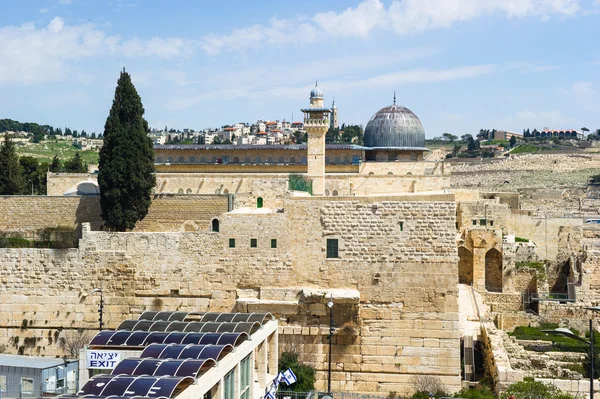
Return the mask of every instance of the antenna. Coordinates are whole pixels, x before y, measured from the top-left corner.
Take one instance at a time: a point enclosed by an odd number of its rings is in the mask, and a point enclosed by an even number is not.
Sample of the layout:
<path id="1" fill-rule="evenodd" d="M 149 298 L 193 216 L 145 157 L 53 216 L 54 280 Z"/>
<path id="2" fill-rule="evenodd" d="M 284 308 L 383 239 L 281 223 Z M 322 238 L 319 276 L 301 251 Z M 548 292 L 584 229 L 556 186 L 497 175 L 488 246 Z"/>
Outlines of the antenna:
<path id="1" fill-rule="evenodd" d="M 396 105 L 396 91 L 394 91 L 393 104 Z"/>

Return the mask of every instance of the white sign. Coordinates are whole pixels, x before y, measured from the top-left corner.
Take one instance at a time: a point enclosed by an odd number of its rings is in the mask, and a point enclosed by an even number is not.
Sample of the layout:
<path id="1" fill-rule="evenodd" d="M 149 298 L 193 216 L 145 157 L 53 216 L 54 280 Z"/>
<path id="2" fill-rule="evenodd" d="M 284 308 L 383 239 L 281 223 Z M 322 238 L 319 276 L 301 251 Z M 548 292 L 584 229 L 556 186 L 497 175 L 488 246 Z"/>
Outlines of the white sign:
<path id="1" fill-rule="evenodd" d="M 120 361 L 120 351 L 100 350 L 87 350 L 87 369 L 113 369 Z"/>

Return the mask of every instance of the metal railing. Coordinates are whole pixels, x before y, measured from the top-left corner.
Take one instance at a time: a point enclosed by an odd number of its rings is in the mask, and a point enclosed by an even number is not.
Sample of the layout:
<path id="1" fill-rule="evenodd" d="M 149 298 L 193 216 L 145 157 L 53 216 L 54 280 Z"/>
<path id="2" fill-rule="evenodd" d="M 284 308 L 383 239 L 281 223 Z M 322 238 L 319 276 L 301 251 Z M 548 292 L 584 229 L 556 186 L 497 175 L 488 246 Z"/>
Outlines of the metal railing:
<path id="1" fill-rule="evenodd" d="M 390 399 L 390 395 L 380 395 L 366 394 L 350 392 L 334 392 L 328 393 L 320 391 L 301 392 L 285 391 L 278 391 L 276 395 L 278 399 L 323 399 L 323 397 L 330 395 L 334 399 Z M 394 396 L 395 399 L 403 399 L 403 397 L 399 396 Z"/>

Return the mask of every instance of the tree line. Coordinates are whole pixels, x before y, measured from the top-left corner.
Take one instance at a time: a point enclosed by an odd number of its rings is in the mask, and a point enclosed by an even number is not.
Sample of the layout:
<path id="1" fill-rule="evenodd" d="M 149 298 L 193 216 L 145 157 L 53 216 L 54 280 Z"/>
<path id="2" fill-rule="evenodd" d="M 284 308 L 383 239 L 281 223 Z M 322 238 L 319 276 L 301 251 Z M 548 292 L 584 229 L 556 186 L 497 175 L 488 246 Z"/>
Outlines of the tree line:
<path id="1" fill-rule="evenodd" d="M 25 132 L 31 134 L 33 137 L 33 141 L 37 143 L 43 140 L 46 135 L 51 139 L 57 136 L 71 136 L 74 138 L 89 138 L 93 139 L 102 137 L 94 132 L 92 133 L 87 133 L 84 129 L 80 132 L 73 130 L 68 127 L 63 128 L 55 128 L 49 125 L 39 125 L 38 123 L 28 122 L 23 123 L 12 119 L 0 119 L 0 133 L 12 131 L 13 132 Z"/>
<path id="2" fill-rule="evenodd" d="M 325 139 L 327 143 L 344 143 L 362 145 L 364 144 L 364 131 L 362 125 L 348 125 L 342 124 L 341 128 L 331 128 L 327 131 Z"/>
<path id="3" fill-rule="evenodd" d="M 6 135 L 4 141 L 0 147 L 0 195 L 45 195 L 47 186 L 47 172 L 87 173 L 87 164 L 84 163 L 79 151 L 70 159 L 63 162 L 55 155 L 51 163 L 45 162 L 40 162 L 38 159 L 31 156 L 18 156 L 15 145 L 10 136 Z"/>

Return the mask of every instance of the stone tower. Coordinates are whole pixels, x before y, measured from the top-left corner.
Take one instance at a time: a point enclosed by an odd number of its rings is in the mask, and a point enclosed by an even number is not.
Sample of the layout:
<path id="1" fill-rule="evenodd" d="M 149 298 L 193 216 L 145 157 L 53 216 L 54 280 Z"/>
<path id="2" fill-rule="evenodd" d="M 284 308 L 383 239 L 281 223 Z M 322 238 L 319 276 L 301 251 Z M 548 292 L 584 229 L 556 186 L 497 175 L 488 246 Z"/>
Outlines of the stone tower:
<path id="1" fill-rule="evenodd" d="M 318 87 L 318 82 L 310 93 L 310 103 L 309 108 L 300 110 L 304 113 L 304 128 L 307 133 L 308 138 L 307 151 L 307 176 L 313 181 L 313 195 L 322 196 L 325 191 L 325 136 L 330 124 L 329 117 L 330 109 L 323 106 L 323 93 Z"/>
<path id="2" fill-rule="evenodd" d="M 330 127 L 333 129 L 337 129 L 339 127 L 338 120 L 338 114 L 337 107 L 335 104 L 335 97 L 333 100 L 331 111 L 332 115 L 331 116 L 331 123 Z"/>

